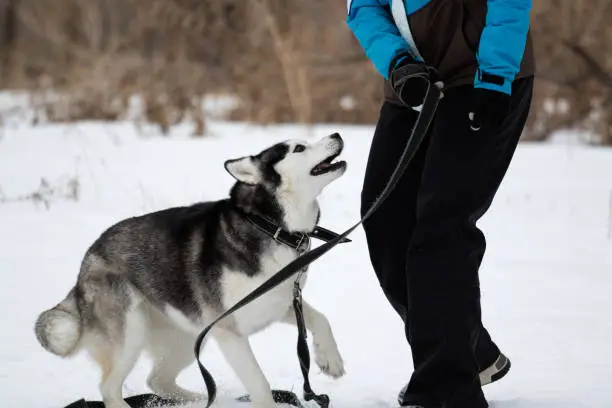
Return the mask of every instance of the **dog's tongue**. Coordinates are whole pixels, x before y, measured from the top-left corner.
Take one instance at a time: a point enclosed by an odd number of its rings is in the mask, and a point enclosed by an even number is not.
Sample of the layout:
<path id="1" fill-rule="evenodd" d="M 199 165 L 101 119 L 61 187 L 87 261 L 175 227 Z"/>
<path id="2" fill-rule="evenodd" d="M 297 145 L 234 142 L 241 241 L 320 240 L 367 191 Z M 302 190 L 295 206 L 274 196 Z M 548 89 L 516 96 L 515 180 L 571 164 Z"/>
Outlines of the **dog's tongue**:
<path id="1" fill-rule="evenodd" d="M 324 162 L 316 166 L 320 170 L 324 170 L 330 167 L 331 165 L 331 163 Z"/>

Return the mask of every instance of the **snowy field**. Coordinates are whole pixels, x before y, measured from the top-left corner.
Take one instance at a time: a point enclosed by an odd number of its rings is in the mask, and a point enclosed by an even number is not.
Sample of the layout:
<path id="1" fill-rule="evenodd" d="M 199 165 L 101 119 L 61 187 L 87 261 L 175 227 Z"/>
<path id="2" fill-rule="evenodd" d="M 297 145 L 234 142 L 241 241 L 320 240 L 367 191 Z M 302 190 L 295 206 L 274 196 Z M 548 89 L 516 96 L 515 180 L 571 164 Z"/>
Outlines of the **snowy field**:
<path id="1" fill-rule="evenodd" d="M 139 136 L 132 124 L 82 124 L 69 126 L 11 127 L 0 130 L 0 249 L 0 407 L 15 408 L 58 408 L 81 397 L 99 400 L 97 368 L 83 355 L 67 361 L 46 353 L 36 342 L 32 326 L 38 313 L 56 304 L 74 284 L 83 252 L 106 227 L 122 218 L 166 207 L 225 197 L 232 181 L 221 165 L 226 159 L 256 152 L 279 140 L 298 137 L 310 140 L 338 130 L 346 139 L 347 175 L 328 187 L 321 199 L 324 226 L 342 231 L 358 218 L 361 182 L 372 132 L 372 127 L 324 126 L 305 128 L 291 126 L 259 127 L 213 122 L 205 139 L 191 139 L 188 126 L 175 129 L 170 139 L 149 132 Z M 513 368 L 504 380 L 484 388 L 492 408 L 612 408 L 612 235 L 610 224 L 612 181 L 612 151 L 566 143 L 521 146 L 492 209 L 481 221 L 489 242 L 481 275 L 485 323 L 500 346 L 512 358 Z M 347 375 L 335 382 L 312 369 L 312 383 L 316 392 L 329 394 L 335 408 L 392 408 L 398 391 L 408 379 L 411 371 L 410 355 L 399 320 L 385 300 L 370 267 L 362 229 L 352 234 L 353 243 L 337 247 L 312 266 L 305 296 L 329 317 L 347 367 Z M 295 352 L 295 330 L 280 324 L 252 338 L 253 347 L 273 387 L 300 391 L 302 382 Z M 233 402 L 244 391 L 212 341 L 201 357 L 217 380 L 219 396 L 215 407 L 238 408 L 249 404 Z M 126 382 L 126 395 L 147 392 L 145 381 L 149 361 L 141 360 Z M 196 390 L 205 390 L 195 363 L 180 376 L 181 385 Z M 38 191 L 37 200 L 23 199 Z"/>

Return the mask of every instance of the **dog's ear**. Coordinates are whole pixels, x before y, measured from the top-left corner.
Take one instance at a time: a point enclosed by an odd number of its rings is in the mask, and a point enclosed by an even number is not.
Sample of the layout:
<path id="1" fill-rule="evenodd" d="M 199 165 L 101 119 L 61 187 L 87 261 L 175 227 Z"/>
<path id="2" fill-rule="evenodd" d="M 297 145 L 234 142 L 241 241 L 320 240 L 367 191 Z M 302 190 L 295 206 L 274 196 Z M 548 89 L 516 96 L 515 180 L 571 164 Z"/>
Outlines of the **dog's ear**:
<path id="1" fill-rule="evenodd" d="M 258 184 L 261 180 L 261 175 L 258 167 L 252 157 L 248 156 L 240 158 L 226 161 L 224 165 L 227 172 L 237 180 L 244 183 L 253 185 Z"/>

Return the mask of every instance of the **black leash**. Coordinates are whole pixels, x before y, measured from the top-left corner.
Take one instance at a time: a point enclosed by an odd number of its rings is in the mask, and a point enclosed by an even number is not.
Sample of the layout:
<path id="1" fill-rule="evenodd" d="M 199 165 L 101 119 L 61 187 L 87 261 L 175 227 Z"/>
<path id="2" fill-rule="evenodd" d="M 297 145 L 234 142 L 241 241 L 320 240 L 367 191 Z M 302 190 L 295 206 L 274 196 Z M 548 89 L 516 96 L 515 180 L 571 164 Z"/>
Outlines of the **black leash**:
<path id="1" fill-rule="evenodd" d="M 435 113 L 442 94 L 440 88 L 436 85 L 428 82 L 428 89 L 419 115 L 398 164 L 381 194 L 360 220 L 346 231 L 318 247 L 303 254 L 291 262 L 262 284 L 214 320 L 201 332 L 196 341 L 194 349 L 197 362 L 208 392 L 208 399 L 206 408 L 210 408 L 216 397 L 216 385 L 213 377 L 202 364 L 199 358 L 201 346 L 204 338 L 218 322 L 263 295 L 306 267 L 341 242 L 376 211 L 396 185 L 420 146 L 428 130 Z M 308 379 L 309 357 L 301 308 L 301 293 L 297 298 L 294 294 L 294 307 L 298 324 L 298 355 L 302 372 L 304 376 L 304 400 L 315 400 L 323 408 L 328 408 L 330 398 L 326 395 L 318 395 L 313 392 Z M 288 391 L 282 391 L 274 390 L 273 395 L 276 402 L 288 403 L 299 407 L 303 406 L 296 395 Z"/>
<path id="2" fill-rule="evenodd" d="M 208 392 L 208 399 L 206 408 L 210 408 L 216 397 L 216 385 L 213 377 L 202 364 L 199 358 L 201 345 L 204 338 L 219 321 L 266 293 L 295 274 L 301 272 L 311 263 L 340 243 L 351 241 L 345 238 L 374 213 L 391 192 L 396 185 L 420 146 L 427 132 L 435 114 L 441 95 L 441 89 L 429 83 L 428 89 L 419 115 L 397 166 L 386 185 L 382 193 L 359 221 L 343 233 L 339 235 L 321 227 L 317 227 L 309 236 L 327 241 L 322 245 L 303 254 L 294 260 L 216 319 L 201 332 L 196 341 L 194 349 L 197 362 Z M 301 290 L 297 279 L 294 285 L 293 303 L 298 329 L 298 337 L 297 350 L 300 366 L 304 378 L 303 393 L 305 401 L 314 400 L 322 408 L 328 408 L 330 400 L 328 396 L 323 394 L 318 395 L 312 390 L 309 380 L 310 357 L 306 338 L 307 333 L 304 322 L 302 307 Z M 176 401 L 166 400 L 154 394 L 143 394 L 124 398 L 131 408 L 146 408 L 176 405 Z M 303 405 L 297 395 L 289 391 L 279 390 L 271 390 L 275 402 L 288 404 L 302 408 Z M 64 408 L 104 408 L 104 403 L 97 401 L 86 401 L 82 399 L 72 403 Z M 288 235 L 283 237 L 287 242 L 301 244 Z M 248 396 L 238 398 L 242 401 L 249 401 Z"/>

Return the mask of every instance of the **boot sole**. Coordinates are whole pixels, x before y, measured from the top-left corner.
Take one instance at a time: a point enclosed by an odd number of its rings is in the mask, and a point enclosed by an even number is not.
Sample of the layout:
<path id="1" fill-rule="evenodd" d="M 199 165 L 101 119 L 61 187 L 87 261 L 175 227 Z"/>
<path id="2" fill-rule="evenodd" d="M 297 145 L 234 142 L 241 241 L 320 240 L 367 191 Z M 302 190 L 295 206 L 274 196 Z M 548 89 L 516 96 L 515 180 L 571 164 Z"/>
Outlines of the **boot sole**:
<path id="1" fill-rule="evenodd" d="M 511 367 L 511 363 L 509 359 L 501 353 L 496 362 L 486 369 L 481 372 L 479 376 L 480 380 L 482 386 L 490 384 L 499 380 L 508 374 Z"/>

